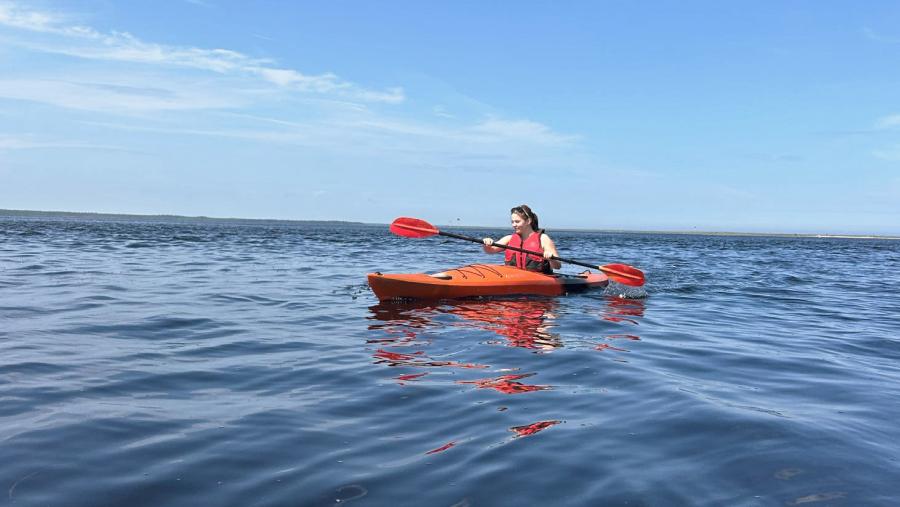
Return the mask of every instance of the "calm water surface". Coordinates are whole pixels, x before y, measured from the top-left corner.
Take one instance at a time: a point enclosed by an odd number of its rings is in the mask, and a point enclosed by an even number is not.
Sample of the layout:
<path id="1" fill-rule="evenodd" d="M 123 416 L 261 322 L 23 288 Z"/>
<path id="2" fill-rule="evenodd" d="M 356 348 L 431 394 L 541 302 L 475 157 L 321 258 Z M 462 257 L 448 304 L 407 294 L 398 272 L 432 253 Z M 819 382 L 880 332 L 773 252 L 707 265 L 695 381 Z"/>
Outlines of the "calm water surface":
<path id="1" fill-rule="evenodd" d="M 601 263 L 624 262 L 646 270 L 646 291 L 622 288 L 552 299 L 519 299 L 380 305 L 365 283 L 365 273 L 435 271 L 472 262 L 500 261 L 468 243 L 435 238 L 415 240 L 390 236 L 385 226 L 132 222 L 0 218 L 0 504 L 34 506 L 222 506 L 415 505 L 459 506 L 582 505 L 898 505 L 900 491 L 900 242 L 883 240 L 809 239 L 556 232 L 554 236 L 565 257 Z M 498 231 L 462 231 L 474 237 Z"/>

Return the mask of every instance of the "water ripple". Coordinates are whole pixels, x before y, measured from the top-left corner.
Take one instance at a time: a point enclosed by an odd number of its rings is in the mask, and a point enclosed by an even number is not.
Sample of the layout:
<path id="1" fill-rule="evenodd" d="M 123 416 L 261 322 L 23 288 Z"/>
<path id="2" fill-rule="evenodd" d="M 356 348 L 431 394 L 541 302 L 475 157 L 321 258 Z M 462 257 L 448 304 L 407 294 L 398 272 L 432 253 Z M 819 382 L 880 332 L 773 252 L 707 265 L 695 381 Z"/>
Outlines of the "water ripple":
<path id="1" fill-rule="evenodd" d="M 620 287 L 576 296 L 394 304 L 378 304 L 362 278 L 367 271 L 434 271 L 484 259 L 480 249 L 449 240 L 410 240 L 392 236 L 382 227 L 324 224 L 0 219 L 0 477 L 12 505 L 332 505 L 336 503 L 450 505 L 890 505 L 898 496 L 898 417 L 900 278 L 900 243 L 892 241 L 554 232 L 567 257 L 638 265 L 649 275 L 645 290 Z M 497 236 L 497 230 L 466 233 Z"/>

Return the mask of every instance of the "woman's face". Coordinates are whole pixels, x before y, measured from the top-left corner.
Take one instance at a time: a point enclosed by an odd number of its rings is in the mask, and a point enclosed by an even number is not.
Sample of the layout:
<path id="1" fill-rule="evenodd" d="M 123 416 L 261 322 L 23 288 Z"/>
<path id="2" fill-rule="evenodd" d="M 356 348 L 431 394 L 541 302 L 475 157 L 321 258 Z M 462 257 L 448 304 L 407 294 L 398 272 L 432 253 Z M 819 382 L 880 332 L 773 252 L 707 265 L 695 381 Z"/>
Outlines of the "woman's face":
<path id="1" fill-rule="evenodd" d="M 520 234 L 530 222 L 530 219 L 527 219 L 517 213 L 511 213 L 511 224 L 516 234 Z"/>

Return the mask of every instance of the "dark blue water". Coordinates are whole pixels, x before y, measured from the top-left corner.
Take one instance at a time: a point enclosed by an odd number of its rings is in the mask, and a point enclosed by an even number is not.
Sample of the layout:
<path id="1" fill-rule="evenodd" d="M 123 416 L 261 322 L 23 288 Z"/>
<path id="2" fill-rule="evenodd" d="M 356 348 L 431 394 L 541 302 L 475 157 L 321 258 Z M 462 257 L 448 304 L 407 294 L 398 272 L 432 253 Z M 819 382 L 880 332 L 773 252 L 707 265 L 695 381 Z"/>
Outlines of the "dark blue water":
<path id="1" fill-rule="evenodd" d="M 622 288 L 559 298 L 379 305 L 365 283 L 365 273 L 434 271 L 471 262 L 497 261 L 469 243 L 432 238 L 415 240 L 391 236 L 385 227 L 0 219 L 0 505 L 127 506 L 482 505 L 897 505 L 900 495 L 900 241 L 580 233 L 554 233 L 563 256 L 600 263 L 625 262 L 646 270 L 646 293 Z"/>

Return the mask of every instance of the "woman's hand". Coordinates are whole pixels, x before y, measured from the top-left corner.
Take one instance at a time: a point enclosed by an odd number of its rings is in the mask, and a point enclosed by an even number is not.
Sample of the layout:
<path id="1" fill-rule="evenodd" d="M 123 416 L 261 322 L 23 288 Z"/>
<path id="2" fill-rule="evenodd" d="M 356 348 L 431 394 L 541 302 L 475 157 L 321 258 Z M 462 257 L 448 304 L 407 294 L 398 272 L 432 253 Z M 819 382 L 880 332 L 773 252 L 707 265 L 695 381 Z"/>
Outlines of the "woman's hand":
<path id="1" fill-rule="evenodd" d="M 483 252 L 490 254 L 498 253 L 503 251 L 503 246 L 507 244 L 509 240 L 510 236 L 506 236 L 498 240 L 494 240 L 490 237 L 486 237 L 482 239 L 483 247 Z"/>
<path id="2" fill-rule="evenodd" d="M 541 239 L 541 245 L 543 249 L 543 258 L 548 261 L 553 269 L 560 269 L 561 265 L 560 261 L 552 258 L 554 257 L 558 258 L 559 255 L 554 242 L 550 237 L 545 234 L 542 234 Z"/>

